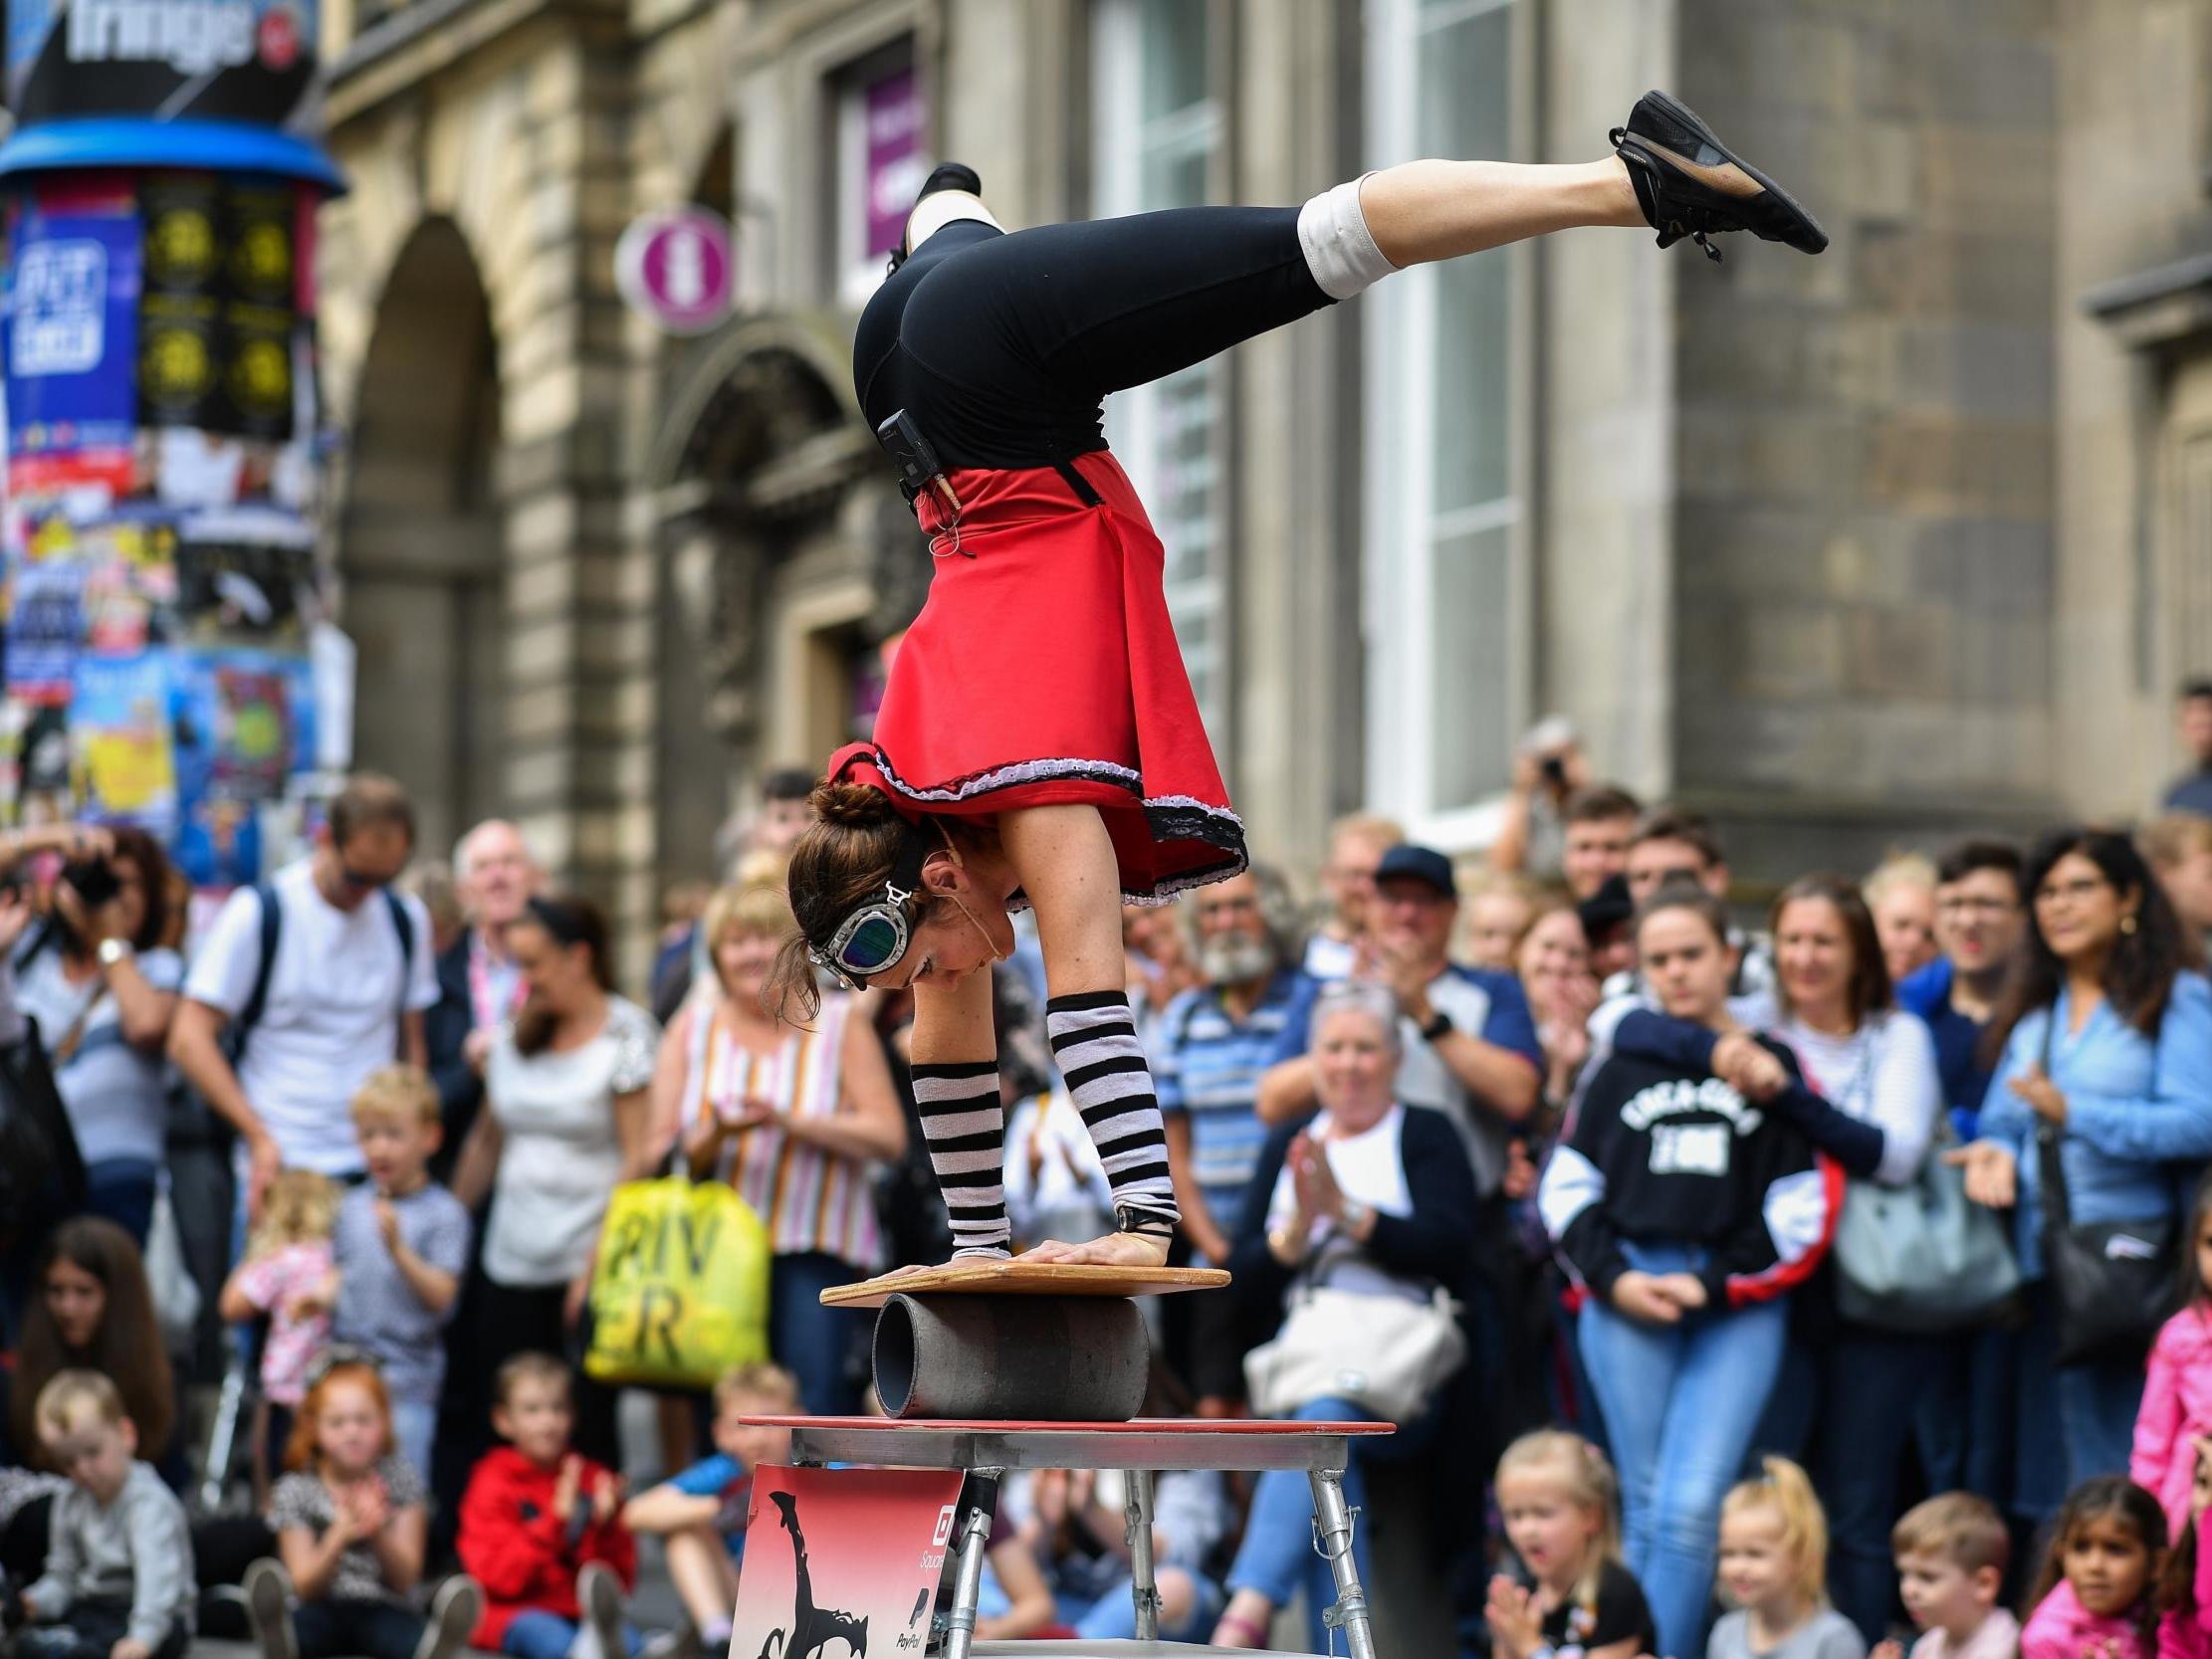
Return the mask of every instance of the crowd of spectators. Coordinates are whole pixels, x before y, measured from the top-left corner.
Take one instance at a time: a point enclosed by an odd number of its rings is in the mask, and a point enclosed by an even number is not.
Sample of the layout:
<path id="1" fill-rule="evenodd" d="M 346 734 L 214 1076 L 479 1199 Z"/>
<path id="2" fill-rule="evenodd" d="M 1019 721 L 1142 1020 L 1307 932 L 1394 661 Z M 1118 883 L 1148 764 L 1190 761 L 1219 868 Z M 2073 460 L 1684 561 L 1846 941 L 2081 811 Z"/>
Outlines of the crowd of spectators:
<path id="1" fill-rule="evenodd" d="M 1547 722 L 1522 746 L 1502 831 L 1477 869 L 1365 814 L 1338 823 L 1310 892 L 1264 865 L 1125 921 L 1131 991 L 1166 1120 L 1185 1261 L 1230 1267 L 1233 1290 L 1155 1308 L 1157 1412 L 1399 1418 L 1347 1474 L 1361 1541 L 1427 1552 L 1455 1596 L 1464 1651 L 1854 1658 L 1905 1628 L 1990 1659 L 2019 1642 L 2195 1640 L 2195 1527 L 2212 1479 L 2212 685 L 2188 687 L 2180 722 L 2196 765 L 2146 823 L 1897 849 L 1871 872 L 1810 873 L 1750 906 L 1709 821 L 1597 779 L 1569 727 Z M 780 874 L 811 780 L 790 773 L 720 849 L 726 884 L 673 889 L 650 982 L 621 994 L 606 917 L 584 896 L 553 892 L 516 825 L 479 824 L 418 898 L 412 807 L 389 779 L 349 780 L 302 860 L 231 896 L 187 942 L 188 892 L 149 836 L 74 825 L 0 834 L 0 1048 L 38 1052 L 67 1129 L 38 1201 L 6 1224 L 0 1283 L 8 1349 L 0 1569 L 40 1659 L 175 1659 L 193 1629 L 233 1619 L 280 1655 L 439 1659 L 469 1643 L 531 1659 L 709 1650 L 727 1638 L 752 1468 L 786 1449 L 747 1416 L 865 1408 L 864 1320 L 818 1304 L 821 1289 L 947 1252 L 949 1235 L 916 1122 L 901 992 L 831 993 L 804 1030 L 772 1019 L 761 987 L 792 926 Z M 616 1389 L 576 1365 L 601 1227 L 618 1186 L 671 1170 L 736 1190 L 767 1232 L 769 1362 L 694 1394 L 661 1389 L 652 1458 L 625 1460 Z M 1301 1480 L 1162 1482 L 1164 1629 L 1244 1647 L 1326 1607 Z M 1064 1470 L 1007 1483 L 985 1590 L 985 1634 L 1129 1635 L 1118 1475 Z M 1110 1188 L 1043 1042 L 1041 962 L 1028 947 L 995 971 L 1011 1218 L 1019 1244 L 1106 1230 Z M 675 1631 L 639 1631 L 626 1604 L 641 1538 L 654 1539 L 685 1612 Z M 1877 1279 L 1881 1232 L 1973 1250 Z M 1303 1386 L 1317 1343 L 1363 1359 Z M 188 1176 L 181 1148 L 213 1145 L 217 1180 Z M 2136 1563 L 2091 1571 L 2092 1546 Z"/>

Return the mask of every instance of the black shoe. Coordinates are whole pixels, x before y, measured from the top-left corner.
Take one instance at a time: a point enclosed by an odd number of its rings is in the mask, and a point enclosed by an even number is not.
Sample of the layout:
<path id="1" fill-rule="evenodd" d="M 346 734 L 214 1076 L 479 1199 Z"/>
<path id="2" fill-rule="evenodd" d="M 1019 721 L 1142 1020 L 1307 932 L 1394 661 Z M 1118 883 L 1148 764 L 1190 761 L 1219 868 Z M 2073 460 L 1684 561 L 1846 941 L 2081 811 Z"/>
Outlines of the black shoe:
<path id="1" fill-rule="evenodd" d="M 1784 243 L 1810 255 L 1824 251 L 1830 239 L 1818 223 L 1775 182 L 1731 153 L 1692 111 L 1662 92 L 1651 91 L 1638 101 L 1625 127 L 1613 129 L 1608 137 L 1627 166 L 1642 210 L 1663 249 L 1687 236 L 1717 263 L 1722 254 L 1708 239 L 1711 235 L 1748 230 L 1762 239 Z"/>
<path id="2" fill-rule="evenodd" d="M 916 204 L 933 195 L 949 189 L 962 191 L 981 197 L 982 191 L 980 176 L 973 168 L 961 163 L 947 162 L 936 167 L 926 179 L 917 193 Z"/>

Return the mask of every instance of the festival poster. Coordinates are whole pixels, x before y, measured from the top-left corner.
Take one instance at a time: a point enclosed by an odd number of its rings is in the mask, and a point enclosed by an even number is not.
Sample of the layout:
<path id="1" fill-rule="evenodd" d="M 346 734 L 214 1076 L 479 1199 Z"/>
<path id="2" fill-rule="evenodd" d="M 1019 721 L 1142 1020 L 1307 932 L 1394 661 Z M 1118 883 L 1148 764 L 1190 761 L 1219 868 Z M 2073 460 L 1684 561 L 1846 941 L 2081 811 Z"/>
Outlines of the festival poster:
<path id="1" fill-rule="evenodd" d="M 147 513 L 76 526 L 77 554 L 86 566 L 84 600 L 88 649 L 95 654 L 128 657 L 165 638 L 178 596 L 175 526 L 165 517 Z"/>
<path id="2" fill-rule="evenodd" d="M 168 654 L 153 650 L 131 658 L 80 657 L 71 709 L 72 781 L 81 815 L 101 821 L 134 823 L 164 838 L 175 828 L 179 807 L 170 721 Z"/>
<path id="3" fill-rule="evenodd" d="M 179 522 L 177 608 L 182 619 L 197 636 L 213 638 L 297 633 L 302 617 L 302 596 L 316 582 L 314 525 L 303 517 L 272 505 L 253 505 L 185 516 Z"/>
<path id="4" fill-rule="evenodd" d="M 218 332 L 221 324 L 223 266 L 222 186 L 213 173 L 148 172 L 139 184 L 140 209 L 144 224 L 142 296 L 139 319 L 138 408 L 140 423 L 150 426 L 180 425 L 210 429 L 222 371 Z"/>
<path id="5" fill-rule="evenodd" d="M 757 1470 L 730 1653 L 741 1658 L 789 1655 L 814 1659 L 921 1654 L 929 1635 L 931 1611 L 949 1547 L 963 1475 L 957 1471 L 768 1468 Z"/>
<path id="6" fill-rule="evenodd" d="M 14 231 L 15 251 L 5 341 L 9 453 L 14 456 L 128 445 L 135 416 L 134 370 L 142 273 L 141 225 L 129 198 L 42 196 L 20 211 Z"/>
<path id="7" fill-rule="evenodd" d="M 22 727 L 18 747 L 19 822 L 64 820 L 71 816 L 70 777 L 69 710 L 65 702 L 30 707 Z"/>
<path id="8" fill-rule="evenodd" d="M 67 705 L 73 689 L 76 664 L 84 636 L 84 565 L 71 553 L 58 556 L 32 556 L 13 563 L 5 651 L 5 688 L 8 695 L 39 706 Z"/>

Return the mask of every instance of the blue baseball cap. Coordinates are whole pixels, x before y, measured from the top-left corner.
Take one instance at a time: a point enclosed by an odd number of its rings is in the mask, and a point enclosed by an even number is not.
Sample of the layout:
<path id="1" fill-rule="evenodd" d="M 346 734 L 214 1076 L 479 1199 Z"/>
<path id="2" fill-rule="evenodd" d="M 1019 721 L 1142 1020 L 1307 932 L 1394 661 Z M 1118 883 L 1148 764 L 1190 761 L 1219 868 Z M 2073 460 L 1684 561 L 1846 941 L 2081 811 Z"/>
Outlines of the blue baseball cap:
<path id="1" fill-rule="evenodd" d="M 1453 868 L 1448 858 L 1435 849 L 1409 843 L 1396 846 L 1385 853 L 1376 870 L 1375 881 L 1379 884 L 1395 879 L 1417 880 L 1431 887 L 1446 899 L 1458 898 Z"/>

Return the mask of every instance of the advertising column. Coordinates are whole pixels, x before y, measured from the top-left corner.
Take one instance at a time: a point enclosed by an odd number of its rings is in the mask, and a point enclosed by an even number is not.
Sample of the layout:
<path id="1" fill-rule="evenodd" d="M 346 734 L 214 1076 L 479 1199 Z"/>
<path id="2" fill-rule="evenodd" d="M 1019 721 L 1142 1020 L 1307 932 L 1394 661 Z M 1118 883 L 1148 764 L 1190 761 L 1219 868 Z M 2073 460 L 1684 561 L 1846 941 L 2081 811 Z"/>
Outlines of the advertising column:
<path id="1" fill-rule="evenodd" d="M 330 587 L 317 556 L 323 456 L 315 358 L 314 236 L 316 207 L 341 180 L 314 140 L 316 14 L 294 0 L 12 0 L 7 9 L 7 96 L 16 130 L 0 151 L 6 287 L 0 329 L 5 399 L 0 615 L 0 824 L 78 818 L 137 822 L 165 838 L 197 888 L 222 889 L 260 876 L 268 852 L 293 838 L 320 771 L 344 762 L 348 736 L 350 696 L 349 652 L 326 615 Z"/>

